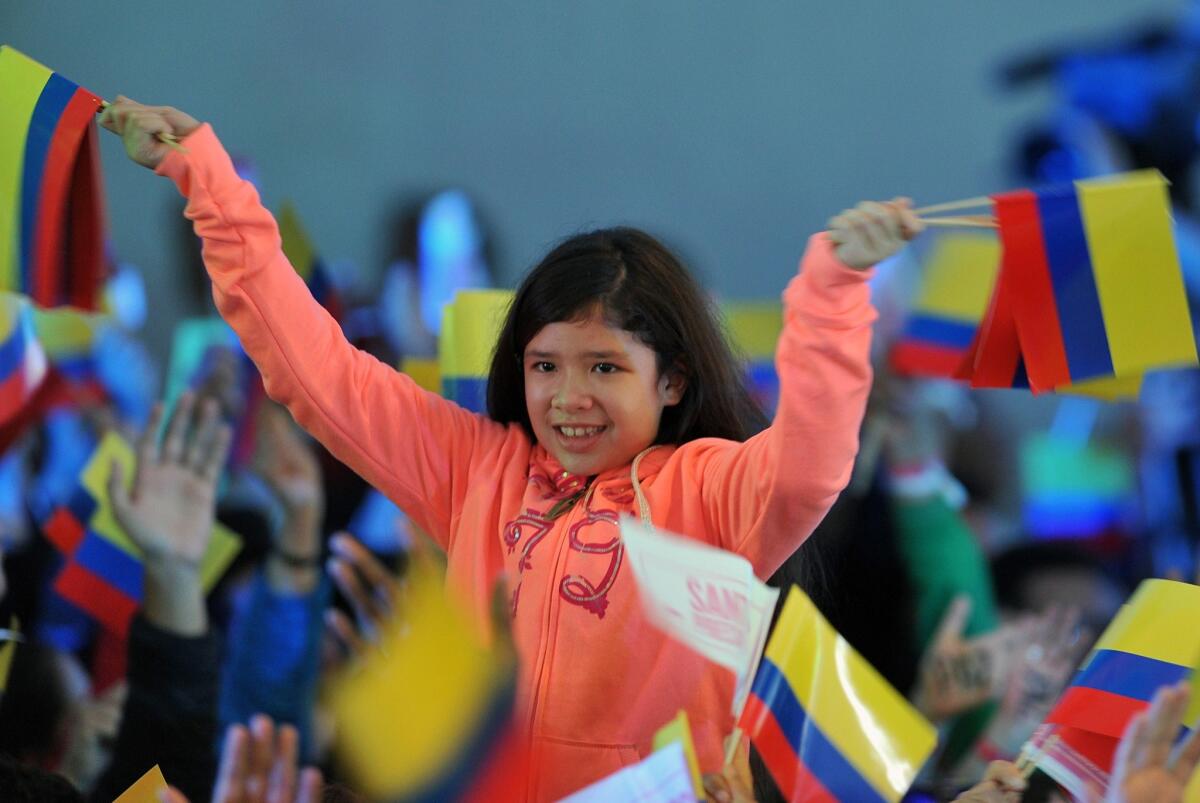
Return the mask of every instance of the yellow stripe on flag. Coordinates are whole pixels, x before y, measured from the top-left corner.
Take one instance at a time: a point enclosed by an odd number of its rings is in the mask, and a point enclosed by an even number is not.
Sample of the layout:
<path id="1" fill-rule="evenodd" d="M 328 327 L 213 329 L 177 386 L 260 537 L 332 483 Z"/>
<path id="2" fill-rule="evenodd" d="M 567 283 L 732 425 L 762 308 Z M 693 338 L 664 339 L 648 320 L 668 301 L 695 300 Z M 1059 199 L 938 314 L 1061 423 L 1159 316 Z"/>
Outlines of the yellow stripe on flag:
<path id="1" fill-rule="evenodd" d="M 1094 648 L 1118 650 L 1183 666 L 1195 667 L 1200 659 L 1200 586 L 1169 580 L 1153 579 L 1144 581 L 1106 629 Z"/>
<path id="2" fill-rule="evenodd" d="M 107 432 L 81 474 L 80 482 L 98 503 L 90 521 L 91 529 L 114 545 L 140 561 L 142 557 L 141 551 L 129 538 L 114 516 L 108 494 L 107 485 L 113 461 L 121 465 L 127 486 L 132 484 L 136 460 L 133 448 L 114 432 Z M 206 591 L 212 589 L 241 549 L 242 543 L 238 535 L 219 523 L 214 522 L 211 539 L 201 563 L 201 584 Z"/>
<path id="3" fill-rule="evenodd" d="M 1149 368 L 1197 364 L 1197 353 L 1178 254 L 1175 245 L 1165 180 L 1155 169 L 1124 174 L 1118 179 L 1099 179 L 1075 182 L 1115 375 L 1120 376 L 1143 371 Z"/>
<path id="4" fill-rule="evenodd" d="M 26 137 L 30 120 L 43 89 L 52 74 L 50 70 L 9 46 L 2 46 L 0 50 L 0 107 L 3 111 L 3 122 L 0 126 L 0 203 L 0 290 L 19 290 L 19 249 L 20 245 L 22 181 Z"/>
<path id="5" fill-rule="evenodd" d="M 485 377 L 489 375 L 491 361 L 497 339 L 514 296 L 513 291 L 497 289 L 458 290 L 452 303 L 453 309 L 451 330 L 447 332 L 444 317 L 442 337 L 450 359 L 448 363 L 443 360 L 442 373 L 443 379 L 450 377 Z"/>
<path id="6" fill-rule="evenodd" d="M 435 393 L 441 393 L 441 379 L 438 361 L 433 359 L 406 357 L 401 362 L 400 370 L 411 378 L 422 389 Z"/>
<path id="7" fill-rule="evenodd" d="M 761 302 L 731 302 L 721 306 L 731 343 L 750 360 L 761 360 L 773 358 L 782 328 L 782 304 L 777 301 L 765 301 Z"/>
<path id="8" fill-rule="evenodd" d="M 293 204 L 285 201 L 279 211 L 278 224 L 281 240 L 281 247 L 288 260 L 300 276 L 307 282 L 311 274 L 316 253 L 311 239 L 308 235 Z"/>
<path id="9" fill-rule="evenodd" d="M 91 350 L 100 331 L 112 319 L 107 315 L 92 313 L 69 307 L 60 307 L 51 309 L 34 308 L 33 314 L 34 328 L 43 347 L 50 357 L 77 355 Z"/>
<path id="10" fill-rule="evenodd" d="M 1098 399 L 1105 401 L 1113 401 L 1125 399 L 1137 399 L 1144 379 L 1144 374 L 1137 373 L 1124 376 L 1105 377 L 1081 382 L 1055 388 L 1055 392 L 1059 394 L 1080 396 Z"/>
<path id="11" fill-rule="evenodd" d="M 810 718 L 851 765 L 886 799 L 897 800 L 905 793 L 936 744 L 936 730 L 893 687 L 836 632 L 806 595 L 793 585 L 765 653 L 780 670 Z"/>
<path id="12" fill-rule="evenodd" d="M 953 232 L 937 235 L 929 255 L 924 261 L 920 288 L 913 306 L 914 312 L 930 313 L 960 321 L 976 323 L 982 319 L 990 299 L 1000 263 L 1000 246 L 998 238 L 993 235 L 981 235 Z"/>
<path id="13" fill-rule="evenodd" d="M 466 739 L 473 735 L 509 676 L 510 666 L 480 644 L 466 612 L 451 601 L 430 563 L 419 561 L 411 570 L 402 606 L 403 620 L 386 625 L 382 642 L 356 669 L 343 674 L 334 684 L 331 704 L 338 721 L 338 753 L 345 760 L 354 780 L 371 799 L 404 797 L 455 768 L 451 765 Z"/>

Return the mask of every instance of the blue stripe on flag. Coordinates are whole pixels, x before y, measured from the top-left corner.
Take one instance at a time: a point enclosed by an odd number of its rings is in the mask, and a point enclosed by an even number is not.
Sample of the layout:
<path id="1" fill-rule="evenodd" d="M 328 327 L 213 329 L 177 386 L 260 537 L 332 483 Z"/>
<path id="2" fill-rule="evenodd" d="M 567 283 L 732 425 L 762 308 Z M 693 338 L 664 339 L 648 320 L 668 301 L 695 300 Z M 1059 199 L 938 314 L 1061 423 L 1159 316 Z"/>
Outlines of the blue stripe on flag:
<path id="1" fill-rule="evenodd" d="M 977 324 L 933 315 L 915 314 L 909 318 L 905 331 L 906 337 L 917 340 L 924 343 L 953 348 L 965 348 L 969 347 L 978 328 Z"/>
<path id="2" fill-rule="evenodd" d="M 143 592 L 143 568 L 141 562 L 94 531 L 89 529 L 74 556 L 76 562 L 128 596 L 140 602 Z"/>
<path id="3" fill-rule="evenodd" d="M 21 238 L 20 291 L 27 293 L 32 291 L 31 261 L 32 257 L 32 237 L 41 190 L 41 184 L 48 151 L 59 120 L 78 87 L 72 82 L 52 72 L 35 106 L 26 135 L 22 181 L 21 214 Z"/>
<path id="4" fill-rule="evenodd" d="M 452 401 L 472 412 L 481 413 L 486 413 L 487 409 L 486 397 L 487 377 L 443 377 L 444 396 Z"/>
<path id="5" fill-rule="evenodd" d="M 793 692 L 784 675 L 774 663 L 764 655 L 751 690 L 769 708 L 800 761 L 839 801 L 886 802 L 886 800 L 858 771 L 826 736 L 818 724 L 811 719 Z"/>
<path id="6" fill-rule="evenodd" d="M 1088 688 L 1149 702 L 1160 687 L 1176 683 L 1191 675 L 1191 668 L 1135 654 L 1114 650 L 1099 650 L 1079 672 L 1071 685 Z"/>
<path id="7" fill-rule="evenodd" d="M 1046 252 L 1069 372 L 1073 381 L 1111 375 L 1113 370 L 1107 335 L 1081 213 L 1075 188 L 1071 186 L 1038 193 L 1038 206 Z"/>
<path id="8" fill-rule="evenodd" d="M 66 507 L 85 530 L 98 506 L 96 501 L 86 488 L 81 485 L 74 490 L 67 503 Z"/>

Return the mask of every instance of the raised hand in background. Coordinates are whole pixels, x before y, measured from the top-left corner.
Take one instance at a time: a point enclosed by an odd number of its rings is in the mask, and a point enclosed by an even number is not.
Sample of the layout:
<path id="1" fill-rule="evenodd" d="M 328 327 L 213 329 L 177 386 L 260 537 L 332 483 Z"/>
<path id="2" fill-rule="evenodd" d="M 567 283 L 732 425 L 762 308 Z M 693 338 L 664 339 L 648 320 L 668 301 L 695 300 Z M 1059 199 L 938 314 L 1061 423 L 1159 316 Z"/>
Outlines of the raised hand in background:
<path id="1" fill-rule="evenodd" d="M 145 580 L 143 612 L 147 619 L 158 627 L 180 635 L 199 635 L 208 629 L 200 576 L 201 563 L 210 542 L 215 513 L 217 483 L 231 442 L 231 429 L 220 421 L 216 402 L 210 400 L 198 405 L 194 396 L 186 393 L 180 397 L 160 444 L 157 434 L 163 413 L 161 404 L 157 405 L 135 448 L 137 461 L 132 482 L 127 485 L 121 466 L 114 461 L 107 488 L 115 518 L 135 545 L 142 549 Z"/>

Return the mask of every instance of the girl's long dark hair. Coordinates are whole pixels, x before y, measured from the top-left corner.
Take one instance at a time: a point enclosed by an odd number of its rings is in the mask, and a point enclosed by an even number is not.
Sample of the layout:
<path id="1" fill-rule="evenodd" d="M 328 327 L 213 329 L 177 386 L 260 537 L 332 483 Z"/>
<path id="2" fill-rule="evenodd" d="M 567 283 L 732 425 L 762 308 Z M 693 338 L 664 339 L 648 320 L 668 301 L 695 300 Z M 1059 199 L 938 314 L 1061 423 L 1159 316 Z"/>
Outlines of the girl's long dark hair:
<path id="1" fill-rule="evenodd" d="M 598 309 L 608 324 L 627 331 L 656 353 L 659 372 L 678 371 L 686 378 L 686 389 L 679 404 L 664 408 L 655 444 L 679 444 L 707 436 L 743 441 L 767 425 L 766 416 L 749 395 L 740 366 L 723 335 L 715 309 L 699 285 L 671 252 L 654 238 L 638 229 L 622 227 L 598 230 L 571 237 L 552 250 L 525 278 L 516 294 L 499 337 L 491 365 L 487 393 L 489 416 L 500 423 L 517 423 L 534 437 L 525 402 L 523 355 L 528 344 L 547 323 L 582 320 Z"/>

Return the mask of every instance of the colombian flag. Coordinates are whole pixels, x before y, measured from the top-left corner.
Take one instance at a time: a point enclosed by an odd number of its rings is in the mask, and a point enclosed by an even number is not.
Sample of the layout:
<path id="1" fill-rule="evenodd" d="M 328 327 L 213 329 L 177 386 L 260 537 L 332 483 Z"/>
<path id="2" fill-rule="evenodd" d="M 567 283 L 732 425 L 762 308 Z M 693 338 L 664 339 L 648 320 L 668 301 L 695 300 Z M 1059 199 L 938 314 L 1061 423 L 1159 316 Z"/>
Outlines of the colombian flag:
<path id="1" fill-rule="evenodd" d="M 1102 635 L 1096 646 L 1033 739 L 1038 766 L 1077 795 L 1089 785 L 1106 785 L 1116 747 L 1131 718 L 1148 707 L 1157 689 L 1192 677 L 1200 658 L 1200 586 L 1159 579 L 1144 581 Z M 1180 726 L 1189 727 L 1200 713 L 1200 697 L 1194 694 L 1191 706 Z"/>
<path id="2" fill-rule="evenodd" d="M 285 202 L 281 208 L 278 221 L 283 252 L 294 268 L 308 286 L 313 296 L 330 314 L 334 319 L 340 321 L 344 313 L 344 303 L 325 264 L 320 258 L 293 204 Z"/>
<path id="3" fill-rule="evenodd" d="M 441 335 L 439 339 L 439 361 L 443 396 L 473 412 L 485 413 L 487 409 L 486 390 L 491 361 L 500 331 L 514 296 L 513 291 L 493 289 L 458 290 L 453 301 L 444 308 Z"/>
<path id="4" fill-rule="evenodd" d="M 528 772 L 528 744 L 510 720 L 515 691 L 515 661 L 505 648 L 488 648 L 479 640 L 467 611 L 448 597 L 441 574 L 427 561 L 417 561 L 411 569 L 399 620 L 386 625 L 381 645 L 357 668 L 336 681 L 331 703 L 339 721 L 338 750 L 359 786 L 373 799 L 400 801 L 473 801 L 502 803 L 523 798 Z"/>
<path id="5" fill-rule="evenodd" d="M 4 121 L 0 128 L 0 198 L 6 199 L 0 211 L 0 289 L 20 291 L 45 308 L 67 304 L 94 310 L 104 266 L 104 212 L 95 114 L 102 104 L 100 98 L 6 45 L 0 48 L 0 108 L 4 108 Z"/>
<path id="6" fill-rule="evenodd" d="M 993 196 L 1002 245 L 1001 273 L 973 351 L 972 384 L 983 387 L 1011 387 L 1027 383 L 1035 392 L 1070 388 L 1104 397 L 1135 392 L 1145 371 L 1197 364 L 1196 346 L 1174 239 L 1165 181 L 1157 171 L 1139 171 L 1101 179 L 1086 180 L 1038 191 L 1022 190 Z"/>
<path id="7" fill-rule="evenodd" d="M 53 587 L 57 593 L 96 619 L 108 630 L 123 638 L 143 598 L 143 569 L 140 550 L 128 537 L 115 519 L 108 501 L 107 486 L 111 465 L 115 461 L 123 465 L 126 481 L 133 481 L 135 458 L 131 447 L 114 433 L 107 433 L 82 473 L 80 484 L 66 504 L 54 509 L 42 523 L 43 534 L 66 559 Z M 241 548 L 240 538 L 220 525 L 215 523 L 212 538 L 201 565 L 201 582 L 206 589 L 212 588 Z"/>
<path id="8" fill-rule="evenodd" d="M 920 287 L 901 335 L 889 356 L 892 368 L 903 375 L 950 378 L 955 376 L 966 358 L 988 305 L 1000 263 L 1000 244 L 994 236 L 968 233 L 949 232 L 937 235 L 923 264 Z"/>
<path id="9" fill-rule="evenodd" d="M 779 381 L 774 360 L 776 348 L 782 329 L 783 316 L 782 305 L 777 301 L 759 302 L 732 302 L 725 304 L 722 308 L 729 338 L 733 346 L 746 358 L 745 373 L 750 391 L 755 400 L 768 416 L 773 416 L 778 403 L 779 393 Z"/>
<path id="10" fill-rule="evenodd" d="M 784 796 L 793 801 L 899 801 L 936 745 L 936 730 L 838 634 L 803 593 L 792 587 L 762 660 L 738 727 L 750 736 Z"/>

